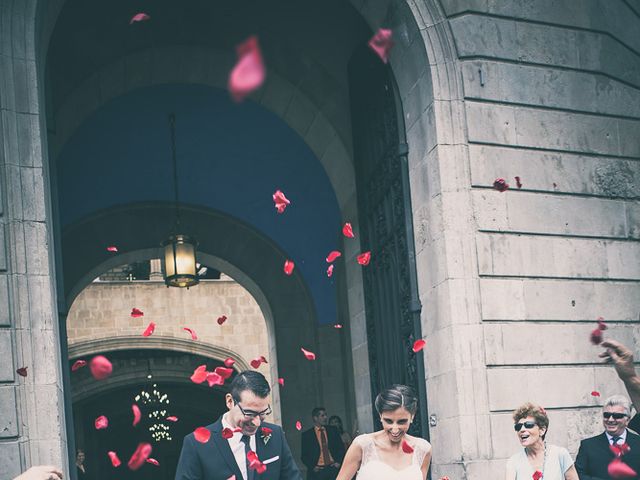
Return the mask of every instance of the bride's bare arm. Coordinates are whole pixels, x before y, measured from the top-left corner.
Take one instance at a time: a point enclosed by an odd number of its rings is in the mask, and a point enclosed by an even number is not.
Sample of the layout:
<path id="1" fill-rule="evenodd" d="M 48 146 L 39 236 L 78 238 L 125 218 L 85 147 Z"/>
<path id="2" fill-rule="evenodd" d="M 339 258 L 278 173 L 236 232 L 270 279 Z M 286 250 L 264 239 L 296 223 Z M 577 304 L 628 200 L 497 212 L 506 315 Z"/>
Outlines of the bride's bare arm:
<path id="1" fill-rule="evenodd" d="M 430 464 L 432 452 L 431 446 L 429 443 L 428 450 L 424 458 L 421 468 L 422 474 L 424 479 L 426 479 Z"/>
<path id="2" fill-rule="evenodd" d="M 348 449 L 343 461 L 342 466 L 335 480 L 352 480 L 359 468 L 362 460 L 362 449 L 358 443 L 354 441 Z"/>

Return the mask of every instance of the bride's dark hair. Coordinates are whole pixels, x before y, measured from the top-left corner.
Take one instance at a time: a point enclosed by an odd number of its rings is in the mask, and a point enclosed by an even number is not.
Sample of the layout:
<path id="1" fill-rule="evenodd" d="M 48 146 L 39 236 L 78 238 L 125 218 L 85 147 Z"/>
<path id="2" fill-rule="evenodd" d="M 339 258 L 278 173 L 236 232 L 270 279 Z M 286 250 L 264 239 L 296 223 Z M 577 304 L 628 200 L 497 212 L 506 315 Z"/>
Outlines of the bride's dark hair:
<path id="1" fill-rule="evenodd" d="M 413 389 L 407 385 L 395 384 L 379 393 L 375 401 L 375 407 L 379 415 L 385 412 L 394 411 L 403 406 L 411 415 L 415 415 L 417 408 L 417 398 Z"/>

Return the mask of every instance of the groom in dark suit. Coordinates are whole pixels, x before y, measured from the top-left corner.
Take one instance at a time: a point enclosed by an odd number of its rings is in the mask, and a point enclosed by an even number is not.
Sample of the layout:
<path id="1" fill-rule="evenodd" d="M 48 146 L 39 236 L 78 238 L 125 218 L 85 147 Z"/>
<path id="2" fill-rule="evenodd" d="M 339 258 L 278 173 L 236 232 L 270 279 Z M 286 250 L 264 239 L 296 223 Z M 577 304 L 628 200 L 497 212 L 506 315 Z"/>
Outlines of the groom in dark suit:
<path id="1" fill-rule="evenodd" d="M 328 425 L 328 420 L 326 409 L 322 407 L 317 407 L 312 410 L 312 418 L 314 426 L 302 434 L 301 453 L 302 461 L 306 465 L 308 473 L 307 480 L 335 480 L 340 469 L 345 453 L 344 445 L 339 433 L 336 428 Z"/>
<path id="2" fill-rule="evenodd" d="M 630 401 L 622 395 L 611 396 L 606 400 L 603 409 L 603 423 L 605 430 L 602 434 L 586 439 L 581 442 L 575 464 L 580 480 L 609 480 L 613 478 L 608 473 L 608 465 L 615 457 L 612 448 L 626 443 L 631 449 L 620 459 L 634 470 L 640 474 L 640 436 L 635 434 L 628 429 L 630 414 Z M 640 477 L 636 476 L 630 479 L 637 479 Z"/>
<path id="3" fill-rule="evenodd" d="M 302 480 L 301 474 L 293 459 L 281 427 L 262 421 L 272 412 L 268 402 L 270 387 L 263 375 L 255 371 L 245 371 L 238 374 L 230 384 L 230 393 L 225 394 L 228 411 L 214 423 L 205 428 L 210 432 L 210 439 L 205 443 L 198 442 L 193 432 L 185 437 L 175 477 L 176 480 L 228 480 L 234 476 L 236 480 Z M 255 469 L 256 464 L 250 464 L 247 454 L 251 457 L 254 453 L 267 470 L 261 473 Z"/>

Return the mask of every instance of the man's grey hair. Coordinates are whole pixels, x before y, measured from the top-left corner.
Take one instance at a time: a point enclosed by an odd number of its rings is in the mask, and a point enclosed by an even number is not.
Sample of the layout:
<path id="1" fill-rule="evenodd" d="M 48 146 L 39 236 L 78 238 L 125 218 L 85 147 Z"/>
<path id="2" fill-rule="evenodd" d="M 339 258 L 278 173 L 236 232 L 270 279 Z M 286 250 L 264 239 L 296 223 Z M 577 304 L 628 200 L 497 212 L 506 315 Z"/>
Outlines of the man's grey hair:
<path id="1" fill-rule="evenodd" d="M 603 409 L 612 406 L 622 406 L 625 411 L 624 413 L 629 416 L 631 415 L 631 404 L 630 400 L 626 397 L 622 395 L 614 395 L 607 398 L 603 406 Z"/>

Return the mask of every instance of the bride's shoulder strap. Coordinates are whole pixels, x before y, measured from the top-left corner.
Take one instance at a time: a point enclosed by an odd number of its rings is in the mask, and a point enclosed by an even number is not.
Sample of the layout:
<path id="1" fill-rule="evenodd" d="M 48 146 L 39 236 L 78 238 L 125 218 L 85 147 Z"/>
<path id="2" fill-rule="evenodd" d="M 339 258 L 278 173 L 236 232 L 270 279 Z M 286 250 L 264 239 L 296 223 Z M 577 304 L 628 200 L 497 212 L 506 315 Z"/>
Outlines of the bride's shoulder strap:
<path id="1" fill-rule="evenodd" d="M 361 434 L 354 439 L 353 443 L 357 444 L 361 448 L 362 452 L 362 459 L 361 463 L 363 465 L 373 458 L 375 457 L 374 445 L 373 440 L 371 434 Z"/>
<path id="2" fill-rule="evenodd" d="M 431 445 L 425 440 L 421 438 L 415 437 L 414 457 L 414 461 L 417 465 L 421 466 L 427 454 L 431 452 Z"/>

